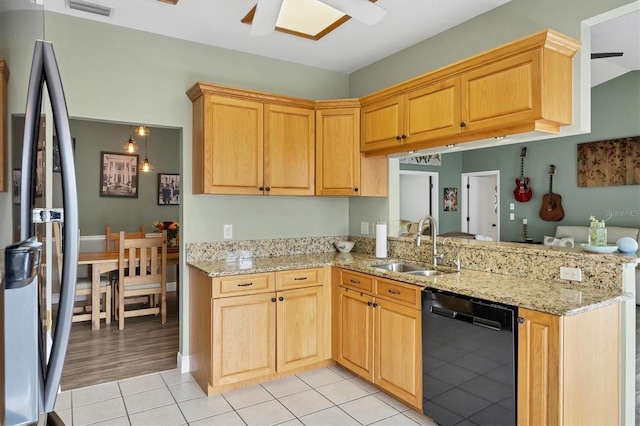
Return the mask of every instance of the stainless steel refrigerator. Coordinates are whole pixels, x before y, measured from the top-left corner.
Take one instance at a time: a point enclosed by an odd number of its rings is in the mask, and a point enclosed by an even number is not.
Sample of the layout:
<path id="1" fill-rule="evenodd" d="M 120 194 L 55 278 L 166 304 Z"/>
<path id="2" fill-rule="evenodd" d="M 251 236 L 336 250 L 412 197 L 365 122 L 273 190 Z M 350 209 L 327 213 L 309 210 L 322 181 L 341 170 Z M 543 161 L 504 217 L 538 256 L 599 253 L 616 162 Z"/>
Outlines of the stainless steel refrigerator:
<path id="1" fill-rule="evenodd" d="M 59 387 L 70 333 L 77 274 L 78 244 L 78 208 L 75 171 L 67 109 L 61 80 L 52 44 L 46 41 L 37 40 L 35 45 L 27 97 L 22 155 L 20 210 L 20 242 L 4 248 L 4 270 L 0 298 L 0 313 L 3 317 L 1 333 L 4 365 L 4 417 L 0 423 L 7 425 L 50 424 L 63 424 L 53 411 Z M 50 352 L 46 346 L 42 324 L 48 318 L 42 318 L 40 306 L 42 299 L 39 290 L 40 261 L 42 256 L 42 244 L 36 236 L 37 225 L 55 221 L 64 223 L 62 235 L 63 263 L 59 302 Z M 36 165 L 44 87 L 48 92 L 59 148 L 62 185 L 62 209 L 35 209 Z"/>

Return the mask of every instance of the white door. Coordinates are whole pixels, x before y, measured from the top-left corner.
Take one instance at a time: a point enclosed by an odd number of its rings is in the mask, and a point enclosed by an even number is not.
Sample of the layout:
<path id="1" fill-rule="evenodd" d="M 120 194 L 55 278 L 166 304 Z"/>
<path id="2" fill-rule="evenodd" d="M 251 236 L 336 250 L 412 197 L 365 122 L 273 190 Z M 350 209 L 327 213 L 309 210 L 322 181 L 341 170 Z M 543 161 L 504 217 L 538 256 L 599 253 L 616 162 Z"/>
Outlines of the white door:
<path id="1" fill-rule="evenodd" d="M 499 195 L 499 171 L 489 171 L 485 172 L 466 173 L 462 175 L 462 216 L 461 229 L 465 232 L 489 237 L 494 241 L 499 241 L 500 236 Z"/>
<path id="2" fill-rule="evenodd" d="M 417 222 L 423 215 L 430 214 L 437 222 L 438 218 L 438 198 L 437 194 L 438 186 L 438 173 L 431 172 L 409 171 L 404 170 L 399 172 L 400 188 L 400 219 Z"/>

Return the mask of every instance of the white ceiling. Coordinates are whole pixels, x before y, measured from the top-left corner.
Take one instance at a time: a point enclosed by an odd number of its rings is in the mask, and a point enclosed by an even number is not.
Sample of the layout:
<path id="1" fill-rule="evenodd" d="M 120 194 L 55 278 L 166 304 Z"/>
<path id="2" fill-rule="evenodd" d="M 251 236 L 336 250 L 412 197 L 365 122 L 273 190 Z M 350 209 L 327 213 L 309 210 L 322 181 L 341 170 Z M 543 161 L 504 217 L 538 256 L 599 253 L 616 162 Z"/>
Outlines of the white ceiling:
<path id="1" fill-rule="evenodd" d="M 640 10 L 594 25 L 591 29 L 591 53 L 614 52 L 623 52 L 623 56 L 603 59 L 597 59 L 591 60 L 591 87 L 595 86 L 633 70 L 640 70 Z"/>
<path id="2" fill-rule="evenodd" d="M 176 6 L 156 0 L 94 0 L 101 4 L 115 9 L 109 18 L 69 9 L 66 0 L 0 0 L 0 10 L 18 8 L 26 3 L 44 3 L 45 10 L 187 40 L 340 72 L 350 73 L 506 3 L 511 0 L 379 0 L 375 3 L 388 11 L 380 23 L 370 26 L 351 19 L 336 30 L 318 41 L 308 40 L 277 32 L 259 37 L 250 35 L 250 26 L 239 22 L 255 4 L 257 0 L 180 0 Z M 592 52 L 623 51 L 623 57 L 592 60 L 592 87 L 632 70 L 640 70 L 640 11 L 636 11 L 592 26 Z"/>

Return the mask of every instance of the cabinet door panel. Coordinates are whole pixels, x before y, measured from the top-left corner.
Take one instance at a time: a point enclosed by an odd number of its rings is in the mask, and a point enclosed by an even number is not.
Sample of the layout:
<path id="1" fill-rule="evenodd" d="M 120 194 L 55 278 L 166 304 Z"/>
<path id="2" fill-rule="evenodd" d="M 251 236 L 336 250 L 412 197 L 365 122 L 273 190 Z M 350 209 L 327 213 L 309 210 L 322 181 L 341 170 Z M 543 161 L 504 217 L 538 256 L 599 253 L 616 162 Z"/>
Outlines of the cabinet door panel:
<path id="1" fill-rule="evenodd" d="M 541 117 L 540 80 L 539 76 L 541 72 L 541 51 L 534 51 L 497 62 L 461 75 L 461 85 L 463 105 L 462 118 L 466 125 L 462 131 L 470 131 L 516 124 L 520 121 L 528 121 Z"/>
<path id="2" fill-rule="evenodd" d="M 517 408 L 518 424 L 533 425 L 560 424 L 560 402 L 559 398 L 560 380 L 560 317 L 520 308 L 519 315 L 525 321 L 518 326 L 518 394 Z"/>
<path id="3" fill-rule="evenodd" d="M 323 293 L 322 286 L 277 292 L 277 371 L 281 372 L 320 361 L 324 350 L 323 345 L 324 334 L 323 325 Z"/>
<path id="4" fill-rule="evenodd" d="M 373 308 L 367 303 L 372 303 L 372 297 L 338 287 L 338 344 L 336 361 L 355 373 L 373 382 Z"/>
<path id="5" fill-rule="evenodd" d="M 360 117 L 358 108 L 333 109 L 316 111 L 316 195 L 358 195 L 360 184 Z"/>
<path id="6" fill-rule="evenodd" d="M 254 378 L 267 376 L 275 371 L 275 335 L 276 305 L 272 300 L 274 293 L 256 295 L 213 299 L 213 354 L 212 358 L 213 370 L 213 386 L 217 386 Z"/>
<path id="7" fill-rule="evenodd" d="M 315 159 L 315 118 L 314 111 L 309 109 L 266 104 L 265 109 L 265 142 L 264 151 L 265 187 L 271 188 L 266 194 L 279 195 L 314 195 Z"/>
<path id="8" fill-rule="evenodd" d="M 415 406 L 419 406 L 422 402 L 422 390 L 420 376 L 422 372 L 421 350 L 419 346 L 421 339 L 421 318 L 420 311 L 415 309 L 379 299 L 376 299 L 375 330 L 375 352 L 374 383 Z"/>
<path id="9" fill-rule="evenodd" d="M 459 78 L 452 78 L 409 93 L 405 97 L 404 126 L 408 143 L 441 137 L 459 133 L 461 117 L 460 108 L 460 89 Z"/>
<path id="10" fill-rule="evenodd" d="M 256 194 L 262 185 L 263 173 L 263 107 L 260 103 L 217 96 L 207 96 L 205 101 L 204 124 L 204 192 L 222 194 Z"/>
<path id="11" fill-rule="evenodd" d="M 398 96 L 393 98 L 380 101 L 362 107 L 361 114 L 361 135 L 362 139 L 361 150 L 364 152 L 398 145 L 402 142 L 395 139 L 403 134 L 403 119 L 402 121 L 403 108 L 402 97 Z"/>

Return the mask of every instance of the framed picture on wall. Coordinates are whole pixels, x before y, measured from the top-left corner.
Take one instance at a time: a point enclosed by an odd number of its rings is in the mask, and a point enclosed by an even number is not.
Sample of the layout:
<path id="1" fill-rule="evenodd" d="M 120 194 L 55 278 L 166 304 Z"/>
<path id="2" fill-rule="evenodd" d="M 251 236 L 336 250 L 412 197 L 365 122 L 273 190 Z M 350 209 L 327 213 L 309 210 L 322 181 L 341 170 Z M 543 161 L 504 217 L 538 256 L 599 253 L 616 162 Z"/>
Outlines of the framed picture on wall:
<path id="1" fill-rule="evenodd" d="M 457 188 L 446 187 L 444 190 L 444 211 L 449 211 L 453 212 L 458 210 L 458 201 Z"/>
<path id="2" fill-rule="evenodd" d="M 111 197 L 138 198 L 138 155 L 130 155 L 118 153 L 101 151 L 100 197 Z"/>
<path id="3" fill-rule="evenodd" d="M 158 173 L 158 205 L 179 205 L 180 201 L 180 174 L 174 174 Z"/>

